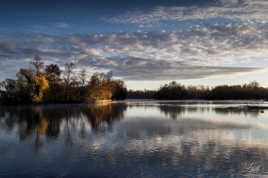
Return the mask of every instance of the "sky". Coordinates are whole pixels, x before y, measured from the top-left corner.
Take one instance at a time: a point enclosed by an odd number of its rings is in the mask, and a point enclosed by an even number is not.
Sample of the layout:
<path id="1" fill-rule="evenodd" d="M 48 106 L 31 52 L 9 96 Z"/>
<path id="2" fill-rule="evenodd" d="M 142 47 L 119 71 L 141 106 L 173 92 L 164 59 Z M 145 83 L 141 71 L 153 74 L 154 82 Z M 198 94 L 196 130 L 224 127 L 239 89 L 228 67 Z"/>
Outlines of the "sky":
<path id="1" fill-rule="evenodd" d="M 68 62 L 76 62 L 76 72 L 85 68 L 89 76 L 95 72 L 105 72 L 112 71 L 115 78 L 124 80 L 129 89 L 157 89 L 162 85 L 174 80 L 185 85 L 205 85 L 212 86 L 224 84 L 241 84 L 256 81 L 263 85 L 268 87 L 268 0 L 262 0 L 92 0 L 88 1 L 84 0 L 1 0 L 0 5 L 0 81 L 6 78 L 14 78 L 20 67 L 30 67 L 30 62 L 35 55 L 39 55 L 46 64 L 56 63 L 62 67 Z"/>

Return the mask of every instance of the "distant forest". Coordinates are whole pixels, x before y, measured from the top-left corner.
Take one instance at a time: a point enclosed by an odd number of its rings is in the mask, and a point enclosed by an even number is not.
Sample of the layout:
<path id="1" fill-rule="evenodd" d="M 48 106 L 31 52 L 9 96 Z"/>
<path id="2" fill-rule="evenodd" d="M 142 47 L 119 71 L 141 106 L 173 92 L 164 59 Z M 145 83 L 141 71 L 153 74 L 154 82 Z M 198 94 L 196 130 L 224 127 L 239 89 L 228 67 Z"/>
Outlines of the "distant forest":
<path id="1" fill-rule="evenodd" d="M 249 100 L 253 99 L 262 100 L 268 100 L 268 89 L 260 86 L 256 81 L 254 81 L 248 84 L 240 85 L 223 85 L 214 87 L 210 87 L 198 86 L 200 87 L 192 86 L 184 86 L 174 81 L 160 87 L 157 91 L 149 90 L 140 91 L 136 91 L 130 90 L 127 97 L 130 99 L 147 99 L 170 100 L 194 99 L 215 100 L 235 100 L 239 99 L 244 100 Z"/>
<path id="2" fill-rule="evenodd" d="M 36 55 L 31 63 L 33 65 L 33 69 L 20 69 L 17 75 L 17 79 L 7 79 L 0 83 L 0 100 L 1 104 L 17 104 L 40 103 L 75 103 L 92 102 L 100 100 L 117 100 L 126 99 L 127 91 L 123 81 L 112 79 L 112 73 L 94 73 L 88 81 L 86 71 L 82 70 L 78 72 L 75 72 L 75 63 L 66 63 L 64 72 L 63 72 L 57 64 L 52 64 L 45 66 L 40 57 Z"/>

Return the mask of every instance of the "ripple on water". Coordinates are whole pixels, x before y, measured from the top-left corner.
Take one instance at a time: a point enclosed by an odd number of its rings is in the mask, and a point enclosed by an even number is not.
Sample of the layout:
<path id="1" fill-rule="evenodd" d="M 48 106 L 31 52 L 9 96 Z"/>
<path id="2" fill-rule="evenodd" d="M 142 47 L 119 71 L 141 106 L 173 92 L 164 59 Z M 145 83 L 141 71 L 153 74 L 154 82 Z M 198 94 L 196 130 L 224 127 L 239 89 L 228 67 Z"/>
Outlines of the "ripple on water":
<path id="1" fill-rule="evenodd" d="M 70 107 L 66 106 L 62 107 L 37 108 L 8 108 L 4 110 L 4 117 L 0 116 L 0 177 L 56 177 L 170 177 L 230 177 L 253 176 L 260 177 L 268 175 L 268 127 L 267 112 L 260 112 L 254 107 L 254 111 L 245 109 L 241 105 L 256 104 L 256 101 L 252 103 L 234 102 L 195 102 L 179 101 L 181 102 L 161 101 L 134 102 L 127 101 L 128 103 L 119 103 L 110 105 L 94 107 Z"/>

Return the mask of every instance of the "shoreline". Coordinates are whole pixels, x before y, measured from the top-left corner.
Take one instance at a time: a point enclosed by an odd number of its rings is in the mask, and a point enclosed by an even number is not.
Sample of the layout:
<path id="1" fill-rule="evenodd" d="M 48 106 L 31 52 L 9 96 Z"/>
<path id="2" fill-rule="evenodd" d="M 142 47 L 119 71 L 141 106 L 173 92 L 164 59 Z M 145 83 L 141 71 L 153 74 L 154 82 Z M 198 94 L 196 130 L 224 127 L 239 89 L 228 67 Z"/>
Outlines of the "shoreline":
<path id="1" fill-rule="evenodd" d="M 108 100 L 100 100 L 98 101 L 93 101 L 78 103 L 74 102 L 56 103 L 30 103 L 26 104 L 28 103 L 22 104 L 0 104 L 0 107 L 19 107 L 36 106 L 61 106 L 65 105 L 72 106 L 89 105 L 103 105 L 110 104 L 118 101 Z"/>
<path id="2" fill-rule="evenodd" d="M 254 99 L 250 100 L 234 100 L 236 99 L 230 100 L 207 100 L 203 99 L 203 100 L 198 99 L 178 100 L 166 100 L 148 99 L 127 99 L 123 100 L 107 100 L 91 101 L 79 103 L 72 102 L 68 103 L 69 102 L 63 103 L 40 103 L 20 104 L 0 104 L 0 107 L 13 107 L 38 106 L 64 106 L 64 105 L 68 106 L 72 106 L 91 105 L 104 105 L 116 103 L 123 103 L 134 102 L 132 103 L 139 102 L 157 102 L 160 104 L 170 104 L 174 103 L 181 104 L 194 104 L 243 104 L 264 104 L 267 102 L 268 105 L 268 101 L 264 100 L 258 100 Z"/>

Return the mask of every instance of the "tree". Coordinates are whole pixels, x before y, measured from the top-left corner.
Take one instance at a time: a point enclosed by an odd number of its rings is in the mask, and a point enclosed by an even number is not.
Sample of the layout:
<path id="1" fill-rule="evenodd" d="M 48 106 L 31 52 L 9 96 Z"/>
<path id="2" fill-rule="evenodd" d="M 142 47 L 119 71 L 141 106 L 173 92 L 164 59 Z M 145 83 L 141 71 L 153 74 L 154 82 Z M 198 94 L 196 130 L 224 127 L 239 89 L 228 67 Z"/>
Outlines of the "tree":
<path id="1" fill-rule="evenodd" d="M 46 65 L 45 72 L 47 76 L 50 75 L 54 75 L 58 77 L 60 77 L 61 73 L 61 71 L 58 65 L 56 64 L 51 64 L 47 66 Z"/>
<path id="2" fill-rule="evenodd" d="M 49 84 L 46 78 L 44 77 L 46 76 L 35 76 L 34 79 L 34 83 L 32 84 L 33 86 L 33 92 L 31 94 L 33 103 L 34 102 L 41 102 L 43 98 L 43 93 L 44 95 L 45 90 L 49 88 Z"/>
<path id="3" fill-rule="evenodd" d="M 113 81 L 112 95 L 112 99 L 115 100 L 122 100 L 126 98 L 127 96 L 127 88 L 125 86 L 124 82 L 120 80 L 116 80 L 118 81 Z"/>
<path id="4" fill-rule="evenodd" d="M 29 103 L 32 102 L 32 98 L 34 90 L 34 71 L 30 69 L 20 69 L 20 70 L 17 74 L 17 86 L 19 89 L 18 96 L 17 96 L 21 102 L 25 103 Z"/>
<path id="5" fill-rule="evenodd" d="M 65 66 L 65 82 L 68 87 L 70 85 L 73 78 L 73 72 L 75 65 L 72 61 L 71 63 L 66 63 Z"/>
<path id="6" fill-rule="evenodd" d="M 60 77 L 61 71 L 57 64 L 51 64 L 46 66 L 43 72 L 43 64 L 39 56 L 35 56 L 34 60 L 30 63 L 34 65 L 34 69 L 21 69 L 17 74 L 17 79 L 7 79 L 0 83 L 0 102 L 7 104 L 15 104 L 38 103 L 44 102 L 47 103 L 77 102 L 75 103 L 91 100 L 98 100 L 121 99 L 125 98 L 126 93 L 126 89 L 123 82 L 118 80 L 113 80 L 111 72 L 106 74 L 102 73 L 95 73 L 91 78 L 90 82 L 87 85 L 86 74 L 85 70 L 80 71 L 79 75 L 76 76 L 74 72 L 75 63 L 66 63 L 65 68 L 64 82 Z"/>
<path id="7" fill-rule="evenodd" d="M 111 76 L 103 73 L 94 73 L 91 78 L 89 83 L 88 88 L 89 94 L 88 99 L 91 100 L 95 101 L 96 100 L 107 100 L 112 99 L 113 89 L 113 85 L 111 81 Z"/>
<path id="8" fill-rule="evenodd" d="M 74 71 L 75 65 L 72 61 L 71 63 L 66 63 L 65 66 L 65 79 L 64 77 L 65 85 L 65 101 L 68 102 L 73 102 L 77 100 L 79 100 L 80 97 L 76 95 L 79 95 L 79 92 L 77 92 L 77 85 L 75 86 L 74 84 L 78 83 L 75 80 L 74 75 Z"/>
<path id="9" fill-rule="evenodd" d="M 41 60 L 41 58 L 37 55 L 36 55 L 31 63 L 34 67 L 35 69 L 36 74 L 37 76 L 41 75 L 41 71 L 44 65 L 44 64 Z"/>
<path id="10" fill-rule="evenodd" d="M 256 88 L 260 87 L 260 85 L 257 81 L 254 81 L 250 82 L 247 86 L 247 87 L 252 88 Z"/>
<path id="11" fill-rule="evenodd" d="M 82 86 L 85 86 L 86 82 L 86 73 L 85 69 L 84 69 L 80 71 L 79 75 L 79 79 Z"/>
<path id="12" fill-rule="evenodd" d="M 20 69 L 20 70 L 17 74 L 18 81 L 20 85 L 24 85 L 28 83 L 32 83 L 34 78 L 34 74 L 33 70 L 29 69 Z"/>
<path id="13" fill-rule="evenodd" d="M 44 94 L 45 90 L 49 88 L 49 84 L 48 81 L 44 75 L 40 74 L 36 76 L 33 75 L 33 71 L 28 69 L 21 69 L 18 73 L 17 75 L 18 79 L 18 84 L 17 84 L 20 91 L 20 97 L 22 98 L 26 98 L 32 102 L 41 102 Z"/>
<path id="14" fill-rule="evenodd" d="M 19 90 L 18 85 L 16 80 L 12 79 L 7 79 L 3 81 L 0 84 L 0 99 L 1 103 L 13 103 L 17 102 L 19 98 L 18 99 Z"/>

